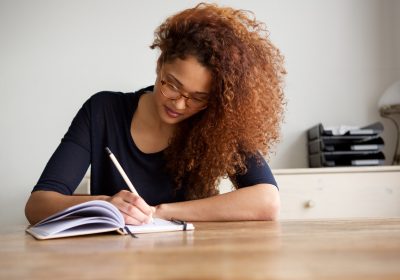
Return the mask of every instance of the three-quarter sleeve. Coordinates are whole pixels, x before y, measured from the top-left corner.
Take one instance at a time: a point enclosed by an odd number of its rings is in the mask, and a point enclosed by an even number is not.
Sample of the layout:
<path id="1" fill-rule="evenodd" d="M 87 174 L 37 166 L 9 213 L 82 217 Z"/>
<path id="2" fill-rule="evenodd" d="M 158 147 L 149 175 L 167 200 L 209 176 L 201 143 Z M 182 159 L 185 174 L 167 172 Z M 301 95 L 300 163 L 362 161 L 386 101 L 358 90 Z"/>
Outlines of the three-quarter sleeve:
<path id="1" fill-rule="evenodd" d="M 246 157 L 246 162 L 247 172 L 244 174 L 237 174 L 230 179 L 235 182 L 238 188 L 246 187 L 251 186 L 258 184 L 270 184 L 276 186 L 278 189 L 278 186 L 275 179 L 269 166 L 265 160 L 261 155 L 262 154 L 257 154 L 257 156 L 250 156 Z"/>
<path id="2" fill-rule="evenodd" d="M 70 195 L 74 192 L 84 176 L 90 164 L 90 154 L 91 148 L 90 133 L 90 98 L 81 108 L 73 120 L 68 130 L 62 139 L 61 142 L 51 157 L 47 164 L 36 185 L 34 186 L 33 191 L 43 190 L 59 192 L 63 194 Z"/>

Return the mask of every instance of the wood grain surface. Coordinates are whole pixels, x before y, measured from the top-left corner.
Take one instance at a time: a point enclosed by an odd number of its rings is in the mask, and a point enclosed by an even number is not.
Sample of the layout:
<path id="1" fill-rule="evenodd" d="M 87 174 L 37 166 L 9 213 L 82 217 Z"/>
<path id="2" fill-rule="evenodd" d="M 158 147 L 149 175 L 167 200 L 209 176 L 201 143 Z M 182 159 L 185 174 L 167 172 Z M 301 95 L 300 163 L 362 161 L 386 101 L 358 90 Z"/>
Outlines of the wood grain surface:
<path id="1" fill-rule="evenodd" d="M 364 279 L 400 279 L 400 219 L 356 219 L 354 220 L 329 220 L 258 222 L 195 223 L 196 228 L 195 232 L 178 232 L 142 234 L 137 239 L 112 233 L 52 240 L 38 241 L 24 232 L 26 226 L 18 226 L 11 228 L 3 228 L 0 233 L 0 279 L 184 279 Z"/>

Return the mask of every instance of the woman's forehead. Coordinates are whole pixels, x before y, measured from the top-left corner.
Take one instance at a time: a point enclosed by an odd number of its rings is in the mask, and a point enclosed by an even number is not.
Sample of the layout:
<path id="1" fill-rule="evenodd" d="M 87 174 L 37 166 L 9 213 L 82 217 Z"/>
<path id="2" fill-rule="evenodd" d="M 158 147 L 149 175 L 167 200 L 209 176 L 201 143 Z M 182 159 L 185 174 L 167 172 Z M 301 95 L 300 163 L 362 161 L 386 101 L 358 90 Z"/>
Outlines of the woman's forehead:
<path id="1" fill-rule="evenodd" d="M 161 68 L 161 77 L 168 77 L 179 85 L 183 87 L 188 91 L 193 92 L 210 92 L 212 79 L 211 71 L 207 68 L 198 62 L 196 58 L 190 55 L 188 58 L 182 59 L 177 58 L 170 62 L 163 64 Z"/>

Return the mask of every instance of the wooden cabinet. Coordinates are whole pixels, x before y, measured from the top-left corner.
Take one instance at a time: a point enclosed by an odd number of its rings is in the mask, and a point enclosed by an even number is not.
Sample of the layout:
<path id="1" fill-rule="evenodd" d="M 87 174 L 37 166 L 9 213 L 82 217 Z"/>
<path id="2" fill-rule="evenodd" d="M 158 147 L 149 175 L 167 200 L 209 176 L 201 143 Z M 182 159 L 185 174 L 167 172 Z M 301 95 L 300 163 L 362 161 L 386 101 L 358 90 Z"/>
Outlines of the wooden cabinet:
<path id="1" fill-rule="evenodd" d="M 400 217 L 400 166 L 381 166 L 377 167 L 363 167 L 329 168 L 290 169 L 274 170 L 273 172 L 280 188 L 281 200 L 281 219 L 299 219 L 332 218 L 371 217 Z"/>
<path id="2" fill-rule="evenodd" d="M 362 167 L 328 168 L 284 169 L 275 169 L 273 172 L 279 186 L 281 198 L 281 212 L 280 219 L 301 219 L 334 218 L 373 217 L 400 217 L 400 166 L 381 166 L 379 167 Z M 88 194 L 90 191 L 89 184 L 91 176 L 87 175 L 75 193 Z M 231 191 L 231 182 L 225 178 L 220 185 L 220 193 Z"/>

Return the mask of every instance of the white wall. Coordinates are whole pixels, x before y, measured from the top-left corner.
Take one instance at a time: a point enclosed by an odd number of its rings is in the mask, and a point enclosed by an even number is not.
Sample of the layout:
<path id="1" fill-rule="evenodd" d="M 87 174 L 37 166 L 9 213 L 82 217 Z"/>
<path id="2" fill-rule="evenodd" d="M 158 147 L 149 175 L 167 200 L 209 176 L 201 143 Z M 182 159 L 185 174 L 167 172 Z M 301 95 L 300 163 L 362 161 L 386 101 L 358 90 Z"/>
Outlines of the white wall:
<path id="1" fill-rule="evenodd" d="M 394 51 L 394 55 L 397 59 L 396 58 L 397 73 L 397 77 L 400 77 L 400 25 L 400 1 L 393 0 L 393 2 L 392 6 L 388 4 L 388 9 L 392 8 L 392 20 L 393 18 L 392 32 L 393 36 L 392 36 L 394 43 L 393 41 Z"/>
<path id="2" fill-rule="evenodd" d="M 389 82 L 387 86 L 388 87 L 394 82 L 400 80 L 400 1 L 396 0 L 385 2 L 384 6 L 384 14 L 387 15 L 385 30 L 387 30 L 386 37 L 387 45 L 387 49 L 385 49 L 386 55 L 386 59 L 392 62 L 385 65 L 387 70 L 387 75 Z M 396 134 L 394 133 L 395 127 L 393 123 L 387 119 L 383 119 L 382 122 L 384 125 L 386 130 L 384 134 L 386 143 L 386 155 L 387 159 L 386 162 L 390 164 L 393 158 L 394 154 L 394 150 Z M 400 123 L 400 115 L 396 115 L 392 118 L 395 118 L 398 124 Z"/>
<path id="3" fill-rule="evenodd" d="M 283 140 L 278 148 L 276 157 L 272 159 L 273 166 L 280 168 L 307 166 L 304 146 L 307 142 L 303 131 L 321 121 L 324 125 L 337 125 L 341 124 L 358 125 L 365 125 L 378 120 L 377 102 L 383 90 L 400 77 L 395 75 L 400 65 L 395 63 L 395 54 L 392 42 L 394 10 L 394 1 L 298 1 L 297 4 L 292 3 L 281 18 L 282 22 L 289 24 L 286 28 L 272 31 L 278 34 L 283 51 L 286 55 L 288 71 L 287 88 L 288 108 L 285 125 L 283 127 Z M 393 141 L 386 139 L 388 145 L 387 154 L 392 154 Z M 400 15 L 399 11 L 395 12 Z"/>
<path id="4" fill-rule="evenodd" d="M 0 200 L 0 221 L 2 225 L 17 222 L 24 222 L 23 207 L 31 189 L 37 180 L 45 164 L 68 127 L 72 118 L 83 102 L 92 94 L 101 90 L 132 91 L 144 86 L 152 84 L 155 78 L 154 70 L 157 53 L 149 49 L 154 29 L 170 14 L 194 5 L 197 1 L 107 1 L 103 0 L 57 1 L 0 0 L 0 132 L 0 180 L 2 190 Z M 288 73 L 286 87 L 288 104 L 282 139 L 270 161 L 273 168 L 306 167 L 305 130 L 319 122 L 329 125 L 347 124 L 356 125 L 366 125 L 379 119 L 376 106 L 379 97 L 386 87 L 400 77 L 400 1 L 390 0 L 383 1 L 375 0 L 232 1 L 225 0 L 220 3 L 254 11 L 258 19 L 267 22 L 272 39 L 285 55 Z M 394 135 L 386 133 L 387 151 L 392 153 Z"/>

